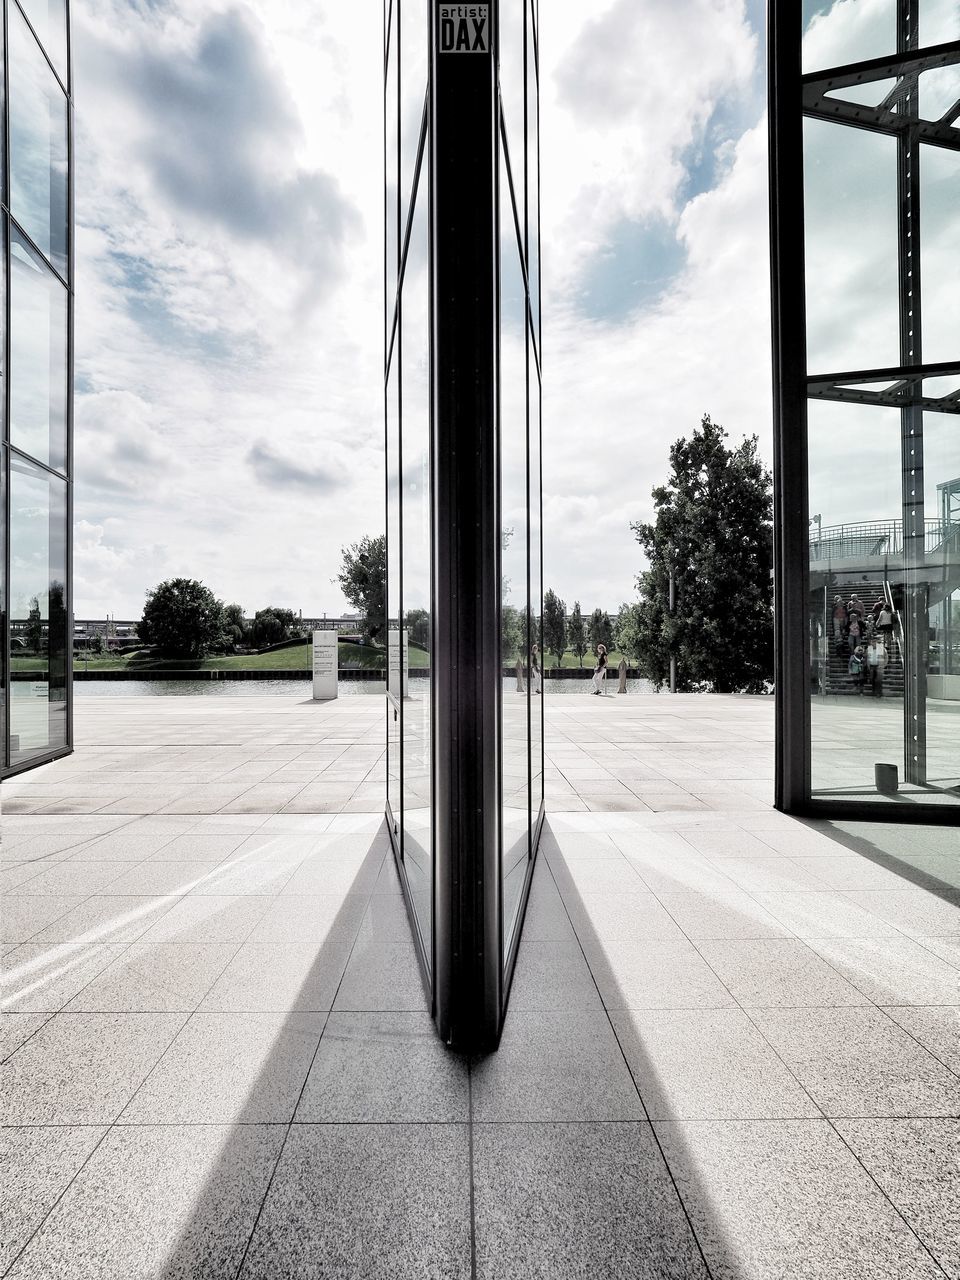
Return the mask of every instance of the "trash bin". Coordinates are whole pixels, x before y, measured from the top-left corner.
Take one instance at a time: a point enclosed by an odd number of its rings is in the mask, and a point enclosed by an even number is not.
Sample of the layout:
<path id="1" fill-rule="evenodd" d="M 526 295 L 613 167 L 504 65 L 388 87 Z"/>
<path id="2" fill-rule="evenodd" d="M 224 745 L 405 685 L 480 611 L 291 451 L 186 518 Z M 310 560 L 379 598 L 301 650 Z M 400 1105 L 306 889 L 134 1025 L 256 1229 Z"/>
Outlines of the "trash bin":
<path id="1" fill-rule="evenodd" d="M 896 794 L 898 790 L 898 766 L 890 763 L 875 763 L 875 784 L 878 792 L 889 795 Z"/>

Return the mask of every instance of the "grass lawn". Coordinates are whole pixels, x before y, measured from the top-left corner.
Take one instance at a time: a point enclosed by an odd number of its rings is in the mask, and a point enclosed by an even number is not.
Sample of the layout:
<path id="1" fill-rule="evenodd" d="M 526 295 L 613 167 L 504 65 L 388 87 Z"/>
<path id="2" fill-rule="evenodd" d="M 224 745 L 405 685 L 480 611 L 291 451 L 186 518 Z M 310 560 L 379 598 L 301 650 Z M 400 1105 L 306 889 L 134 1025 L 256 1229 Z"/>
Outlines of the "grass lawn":
<path id="1" fill-rule="evenodd" d="M 306 643 L 261 654 L 227 655 L 210 657 L 197 661 L 162 659 L 148 650 L 140 650 L 127 654 L 86 655 L 79 653 L 74 655 L 74 666 L 77 671 L 102 672 L 122 670 L 147 674 L 156 670 L 178 670 L 187 673 L 193 670 L 257 670 L 278 671 L 311 669 L 312 663 L 312 644 Z M 339 641 L 338 646 L 339 666 L 384 669 L 384 649 L 371 646 L 361 646 L 353 642 Z M 12 671 L 43 671 L 46 667 L 45 656 L 23 655 L 11 657 Z M 410 646 L 410 668 L 421 668 L 429 665 L 429 655 L 424 651 Z"/>
<path id="2" fill-rule="evenodd" d="M 568 651 L 564 656 L 560 666 L 565 669 L 581 667 L 580 659 Z M 583 669 L 593 671 L 596 666 L 596 655 L 591 651 L 584 655 L 582 662 Z M 623 655 L 619 651 L 613 650 L 608 655 L 608 666 L 613 668 L 617 667 Z M 549 653 L 544 656 L 543 664 L 545 668 L 551 670 L 557 667 L 556 657 Z M 628 666 L 635 665 L 628 657 Z"/>

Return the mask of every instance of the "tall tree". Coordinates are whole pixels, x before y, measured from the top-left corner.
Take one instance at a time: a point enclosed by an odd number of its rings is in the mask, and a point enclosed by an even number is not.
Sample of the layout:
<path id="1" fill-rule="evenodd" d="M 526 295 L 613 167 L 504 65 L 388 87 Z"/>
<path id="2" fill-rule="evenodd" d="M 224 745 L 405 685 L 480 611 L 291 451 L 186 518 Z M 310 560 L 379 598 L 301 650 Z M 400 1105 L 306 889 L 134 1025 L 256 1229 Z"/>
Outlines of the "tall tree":
<path id="1" fill-rule="evenodd" d="M 626 657 L 639 663 L 642 644 L 639 615 L 641 605 L 622 603 L 614 627 L 614 635 L 615 647 Z"/>
<path id="2" fill-rule="evenodd" d="M 557 668 L 559 667 L 567 647 L 567 634 L 564 602 L 552 590 L 548 589 L 544 595 L 542 625 L 544 645 L 547 651 L 555 656 Z"/>
<path id="3" fill-rule="evenodd" d="M 342 549 L 342 565 L 337 581 L 347 601 L 361 613 L 363 630 L 368 637 L 383 642 L 386 612 L 385 601 L 386 569 L 386 537 L 382 534 L 375 537 L 366 536 L 356 543 Z"/>
<path id="4" fill-rule="evenodd" d="M 583 667 L 583 659 L 589 647 L 586 629 L 579 601 L 575 601 L 573 609 L 567 621 L 567 636 L 570 650 L 579 660 L 580 667 Z"/>
<path id="5" fill-rule="evenodd" d="M 233 644 L 238 645 L 242 644 L 248 629 L 245 619 L 243 607 L 235 602 L 224 606 L 224 621 L 227 634 Z"/>
<path id="6" fill-rule="evenodd" d="M 604 642 L 603 637 L 604 630 L 603 623 L 603 612 L 600 608 L 596 608 L 591 614 L 587 626 L 589 643 L 591 650 L 595 653 L 599 644 Z"/>
<path id="7" fill-rule="evenodd" d="M 690 438 L 676 440 L 670 451 L 671 472 L 667 483 L 652 490 L 655 513 L 654 523 L 634 522 L 631 526 L 650 564 L 636 579 L 641 597 L 636 616 L 640 670 L 659 687 L 667 680 L 671 652 L 677 658 L 677 689 L 708 687 L 717 692 L 760 692 L 773 675 L 772 564 L 772 479 L 757 455 L 757 437 L 748 438 L 732 450 L 725 443 L 728 434 L 706 414 Z M 668 605 L 671 571 L 675 579 L 675 604 L 672 614 Z"/>
<path id="8" fill-rule="evenodd" d="M 140 638 L 146 643 L 155 645 L 163 656 L 178 658 L 200 658 L 213 649 L 222 647 L 226 641 L 226 635 L 222 602 L 200 581 L 182 578 L 163 581 L 147 595 L 143 616 L 137 628 Z"/>

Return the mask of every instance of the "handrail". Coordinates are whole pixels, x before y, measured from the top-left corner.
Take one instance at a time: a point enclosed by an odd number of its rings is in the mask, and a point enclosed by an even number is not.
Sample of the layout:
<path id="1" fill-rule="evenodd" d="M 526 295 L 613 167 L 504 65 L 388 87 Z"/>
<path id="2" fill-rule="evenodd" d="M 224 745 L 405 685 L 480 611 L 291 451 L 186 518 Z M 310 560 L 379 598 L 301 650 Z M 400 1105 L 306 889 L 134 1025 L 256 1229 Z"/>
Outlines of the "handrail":
<path id="1" fill-rule="evenodd" d="M 902 520 L 860 522 L 823 527 L 809 538 L 810 561 L 862 556 L 900 555 L 903 551 Z M 960 532 L 960 524 L 944 522 L 938 518 L 924 520 L 924 536 L 925 554 L 931 554 L 944 545 L 955 540 Z"/>

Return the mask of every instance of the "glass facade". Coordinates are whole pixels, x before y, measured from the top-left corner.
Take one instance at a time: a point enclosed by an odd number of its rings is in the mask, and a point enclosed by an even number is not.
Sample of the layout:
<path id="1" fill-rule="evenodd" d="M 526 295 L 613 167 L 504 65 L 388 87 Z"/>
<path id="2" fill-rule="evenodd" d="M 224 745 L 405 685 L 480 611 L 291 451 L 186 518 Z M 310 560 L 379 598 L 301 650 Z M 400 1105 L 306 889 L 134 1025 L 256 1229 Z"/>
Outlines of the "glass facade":
<path id="1" fill-rule="evenodd" d="M 779 3 L 775 8 L 771 47 L 771 168 L 779 554 L 778 797 L 783 808 L 918 820 L 956 820 L 960 801 L 960 366 L 960 7 L 931 0 L 886 0 L 863 4 L 852 22 L 850 4 Z"/>
<path id="2" fill-rule="evenodd" d="M 68 11 L 64 0 L 7 0 L 3 7 L 7 37 L 3 185 L 5 315 L 2 486 L 2 556 L 0 562 L 2 613 L 2 774 L 6 776 L 71 749 L 71 427 L 72 265 Z"/>
<path id="3" fill-rule="evenodd" d="M 439 1030 L 451 1044 L 491 1044 L 499 1035 L 543 811 L 543 713 L 540 686 L 541 559 L 538 94 L 535 9 L 531 1 L 461 6 L 422 0 L 387 0 L 385 7 L 385 420 L 388 637 L 387 742 L 387 814 L 404 892 Z"/>

